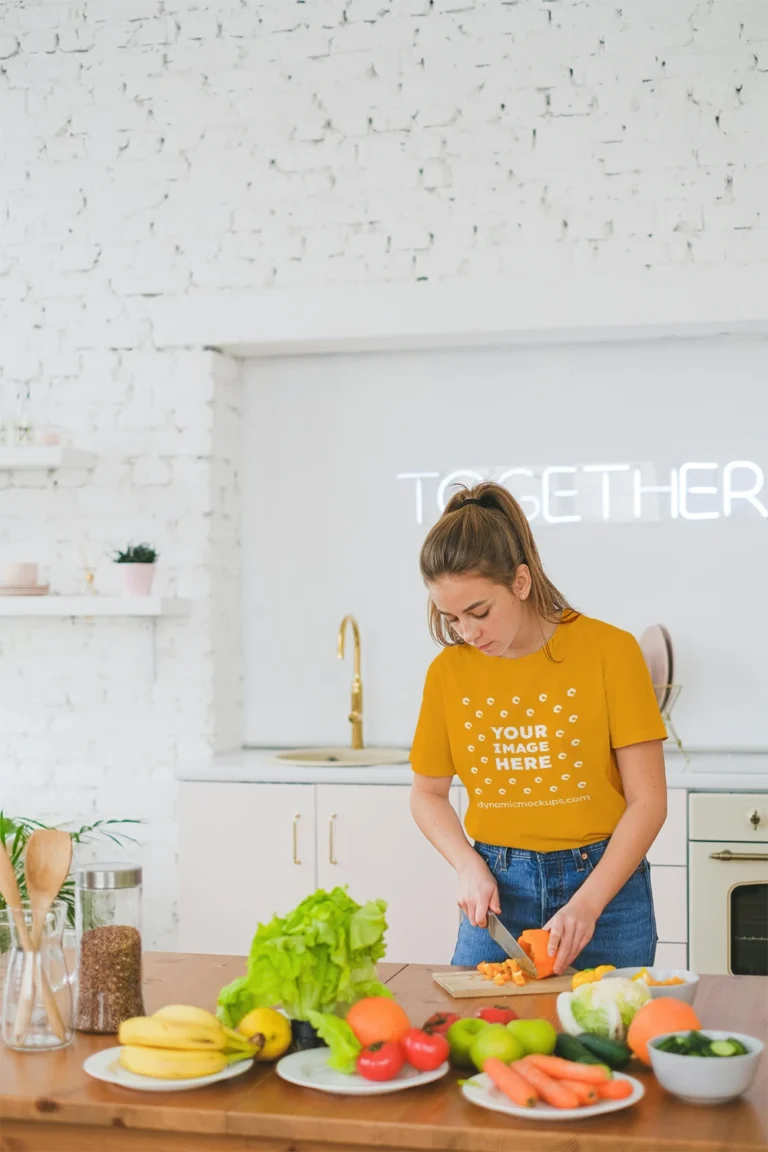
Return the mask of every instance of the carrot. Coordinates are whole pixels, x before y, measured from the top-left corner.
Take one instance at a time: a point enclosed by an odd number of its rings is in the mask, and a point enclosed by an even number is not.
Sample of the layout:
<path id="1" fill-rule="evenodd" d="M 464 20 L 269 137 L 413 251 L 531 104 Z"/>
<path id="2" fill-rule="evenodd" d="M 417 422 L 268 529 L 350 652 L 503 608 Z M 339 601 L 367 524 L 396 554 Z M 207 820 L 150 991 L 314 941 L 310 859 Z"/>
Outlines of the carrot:
<path id="1" fill-rule="evenodd" d="M 594 1084 L 601 1084 L 610 1079 L 610 1073 L 604 1065 L 589 1065 L 576 1063 L 556 1056 L 533 1054 L 526 1058 L 541 1071 L 558 1080 L 576 1080 Z"/>
<path id="2" fill-rule="evenodd" d="M 598 1099 L 598 1086 L 589 1084 L 582 1081 L 569 1081 L 563 1080 L 559 1082 L 575 1094 L 578 1099 L 580 1104 L 586 1105 L 595 1103 Z M 613 1081 L 608 1083 L 614 1083 Z"/>
<path id="3" fill-rule="evenodd" d="M 623 1099 L 631 1095 L 633 1089 L 631 1083 L 626 1080 L 615 1080 L 615 1079 L 596 1086 L 598 1095 L 602 1099 L 618 1100 Z"/>
<path id="4" fill-rule="evenodd" d="M 490 1058 L 483 1063 L 483 1070 L 489 1077 L 497 1088 L 513 1103 L 521 1107 L 533 1107 L 538 1099 L 538 1094 L 530 1084 L 512 1068 L 506 1065 L 501 1060 Z"/>
<path id="5" fill-rule="evenodd" d="M 537 1092 L 544 1101 L 554 1107 L 562 1109 L 574 1109 L 579 1107 L 580 1099 L 560 1081 L 553 1079 L 531 1062 L 529 1057 L 525 1057 L 516 1062 L 516 1070 Z"/>

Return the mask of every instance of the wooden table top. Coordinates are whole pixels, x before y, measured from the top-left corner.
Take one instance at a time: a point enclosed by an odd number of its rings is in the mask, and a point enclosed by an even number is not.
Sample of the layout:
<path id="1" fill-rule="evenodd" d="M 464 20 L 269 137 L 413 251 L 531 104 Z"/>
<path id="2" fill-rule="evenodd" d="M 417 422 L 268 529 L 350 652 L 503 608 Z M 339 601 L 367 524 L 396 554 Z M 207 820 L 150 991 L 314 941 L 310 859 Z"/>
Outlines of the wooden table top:
<path id="1" fill-rule="evenodd" d="M 290 1086 L 278 1078 L 272 1065 L 257 1065 L 242 1077 L 191 1092 L 144 1094 L 94 1081 L 83 1072 L 83 1060 L 93 1052 L 116 1044 L 116 1038 L 77 1034 L 73 1044 L 59 1052 L 36 1055 L 16 1053 L 0 1046 L 0 1150 L 8 1152 L 197 1152 L 257 1152 L 362 1152 L 366 1150 L 485 1152 L 544 1150 L 563 1152 L 716 1152 L 754 1152 L 768 1149 L 768 1097 L 765 1055 L 752 1090 L 740 1100 L 714 1108 L 686 1104 L 663 1091 L 649 1070 L 631 1069 L 647 1088 L 645 1098 L 629 1110 L 594 1119 L 556 1123 L 520 1120 L 478 1108 L 464 1099 L 456 1085 L 458 1072 L 423 1088 L 380 1097 L 336 1097 Z M 243 958 L 158 953 L 145 956 L 145 993 L 148 1013 L 169 1002 L 196 1004 L 212 1009 L 219 989 L 244 970 Z M 744 1032 L 768 1040 L 768 978 L 704 976 L 695 1005 L 704 1026 Z M 381 975 L 417 1025 L 439 1007 L 472 1014 L 484 1000 L 454 1001 L 431 980 L 432 966 L 382 964 Z M 517 996 L 514 1007 L 522 1016 L 556 1018 L 554 995 Z"/>

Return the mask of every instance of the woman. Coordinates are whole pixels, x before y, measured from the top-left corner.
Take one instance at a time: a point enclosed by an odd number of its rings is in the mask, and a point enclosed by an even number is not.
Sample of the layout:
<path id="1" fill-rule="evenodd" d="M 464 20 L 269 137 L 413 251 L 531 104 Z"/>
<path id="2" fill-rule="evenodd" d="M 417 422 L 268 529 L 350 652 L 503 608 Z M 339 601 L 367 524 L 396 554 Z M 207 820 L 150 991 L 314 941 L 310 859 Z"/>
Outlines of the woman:
<path id="1" fill-rule="evenodd" d="M 462 919 L 453 964 L 470 966 L 506 958 L 485 927 L 490 909 L 516 938 L 526 928 L 548 927 L 557 975 L 569 967 L 652 965 L 657 938 L 646 853 L 666 818 L 666 788 L 662 741 L 667 737 L 640 647 L 630 634 L 575 612 L 546 576 L 524 511 L 506 489 L 489 481 L 455 495 L 424 541 L 419 566 L 429 593 L 430 632 L 443 649 L 428 670 L 411 757 L 414 775 L 410 808 L 421 831 L 456 870 Z M 468 842 L 448 796 L 455 773 L 466 787 L 469 805 L 464 825 L 475 844 Z"/>

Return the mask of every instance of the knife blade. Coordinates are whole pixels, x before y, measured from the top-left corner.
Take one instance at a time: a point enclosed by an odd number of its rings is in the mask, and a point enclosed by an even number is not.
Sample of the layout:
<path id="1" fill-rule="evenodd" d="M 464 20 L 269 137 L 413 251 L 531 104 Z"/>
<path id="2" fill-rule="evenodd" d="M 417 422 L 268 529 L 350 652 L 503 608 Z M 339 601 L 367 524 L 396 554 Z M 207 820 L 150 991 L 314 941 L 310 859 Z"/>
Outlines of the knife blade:
<path id="1" fill-rule="evenodd" d="M 538 980 L 538 972 L 535 966 L 526 953 L 494 913 L 490 912 L 487 915 L 487 926 L 490 935 L 502 948 L 510 958 L 516 960 L 522 969 L 534 978 Z"/>

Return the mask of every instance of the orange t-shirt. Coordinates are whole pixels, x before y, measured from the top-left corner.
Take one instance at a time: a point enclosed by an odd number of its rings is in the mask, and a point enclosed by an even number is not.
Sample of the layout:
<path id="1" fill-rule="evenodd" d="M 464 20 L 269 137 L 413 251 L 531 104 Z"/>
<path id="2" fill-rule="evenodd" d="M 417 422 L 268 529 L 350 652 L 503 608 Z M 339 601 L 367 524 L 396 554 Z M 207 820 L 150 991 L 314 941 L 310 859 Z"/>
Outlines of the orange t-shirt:
<path id="1" fill-rule="evenodd" d="M 520 658 L 491 657 L 466 644 L 447 647 L 434 659 L 427 673 L 422 705 L 411 753 L 413 772 L 437 777 L 457 774 L 467 789 L 469 804 L 465 820 L 466 831 L 474 839 L 497 845 L 545 852 L 587 845 L 610 837 L 626 806 L 614 749 L 641 742 L 667 738 L 649 674 L 638 644 L 631 634 L 600 621 L 581 615 L 558 626 L 549 644 L 551 660 L 544 649 Z"/>

